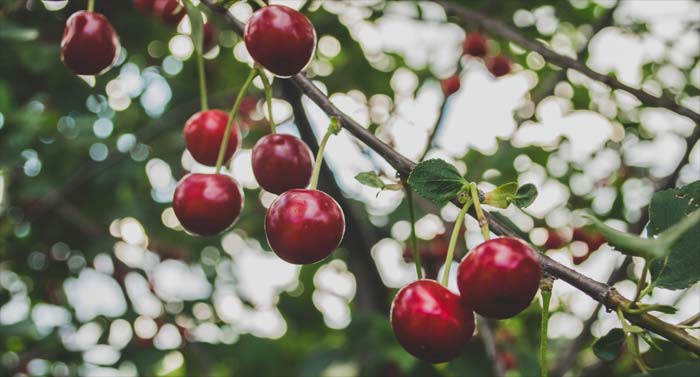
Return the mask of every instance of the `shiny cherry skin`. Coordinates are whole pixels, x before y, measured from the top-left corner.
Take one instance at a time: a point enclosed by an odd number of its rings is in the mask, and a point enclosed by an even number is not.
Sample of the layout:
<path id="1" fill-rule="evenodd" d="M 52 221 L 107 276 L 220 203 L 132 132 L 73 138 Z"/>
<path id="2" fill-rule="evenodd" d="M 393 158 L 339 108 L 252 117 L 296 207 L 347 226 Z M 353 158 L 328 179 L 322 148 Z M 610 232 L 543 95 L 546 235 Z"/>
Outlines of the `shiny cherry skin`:
<path id="1" fill-rule="evenodd" d="M 116 31 L 106 17 L 99 13 L 83 11 L 78 11 L 68 18 L 61 42 L 61 59 L 70 70 L 79 75 L 97 75 L 105 72 L 116 62 L 120 49 L 120 43 Z"/>
<path id="2" fill-rule="evenodd" d="M 184 135 L 187 148 L 190 153 L 196 161 L 204 165 L 215 167 L 219 150 L 224 136 L 229 118 L 228 114 L 223 111 L 214 109 L 199 112 L 190 117 L 187 121 L 184 128 Z M 228 162 L 238 148 L 241 137 L 238 127 L 234 122 L 231 127 L 231 133 L 224 156 L 224 162 Z"/>
<path id="3" fill-rule="evenodd" d="M 174 211 L 180 223 L 188 232 L 198 235 L 206 236 L 218 234 L 230 227 L 238 218 L 243 207 L 243 193 L 236 181 L 228 175 L 220 174 L 197 174 L 193 173 L 185 176 L 177 185 L 174 193 L 173 204 Z"/>
<path id="4" fill-rule="evenodd" d="M 475 32 L 467 34 L 467 35 L 463 43 L 463 53 L 466 55 L 470 55 L 476 57 L 482 57 L 486 56 L 488 50 L 487 45 L 487 40 L 482 33 Z"/>
<path id="5" fill-rule="evenodd" d="M 154 0 L 133 0 L 133 4 L 135 8 L 142 12 L 146 13 L 150 13 L 152 11 L 153 7 Z"/>
<path id="6" fill-rule="evenodd" d="M 480 315 L 491 318 L 504 319 L 513 317 L 529 306 L 539 287 L 542 272 L 540 263 L 536 252 L 519 240 L 512 238 L 497 238 L 482 243 L 468 253 L 459 265 L 457 280 L 459 289 L 464 303 Z"/>
<path id="7" fill-rule="evenodd" d="M 313 168 L 313 155 L 308 146 L 300 139 L 291 135 L 281 134 L 271 134 L 263 137 L 256 143 L 252 151 L 252 169 L 258 184 L 268 192 L 279 194 L 292 189 L 305 188 L 309 183 Z"/>
<path id="8" fill-rule="evenodd" d="M 265 231 L 269 245 L 280 258 L 292 264 L 309 264 L 317 262 L 329 256 L 339 245 L 342 240 L 345 230 L 345 221 L 342 209 L 332 197 L 322 191 L 306 189 L 295 189 L 287 191 L 275 199 L 268 209 L 265 219 Z"/>
<path id="9" fill-rule="evenodd" d="M 489 59 L 487 66 L 489 71 L 496 77 L 500 77 L 505 75 L 511 72 L 511 63 L 510 59 L 506 56 L 502 55 L 498 55 Z"/>
<path id="10" fill-rule="evenodd" d="M 461 85 L 460 78 L 457 74 L 448 78 L 441 80 L 440 83 L 443 94 L 447 97 L 455 93 L 460 89 Z"/>
<path id="11" fill-rule="evenodd" d="M 203 27 L 203 50 L 205 53 L 208 52 L 216 46 L 218 42 L 218 32 L 214 25 L 210 22 L 206 22 Z"/>
<path id="12" fill-rule="evenodd" d="M 186 7 L 178 0 L 154 0 L 152 7 L 153 14 L 159 18 L 164 23 L 171 26 L 177 26 L 184 17 L 186 13 Z"/>
<path id="13" fill-rule="evenodd" d="M 314 53 L 316 42 L 316 35 L 315 30 L 308 18 L 301 13 L 291 8 L 280 5 L 269 5 L 258 10 L 253 14 L 245 28 L 244 37 L 246 47 L 253 59 L 274 74 L 283 77 L 288 77 L 296 74 L 303 70 L 310 61 Z"/>
<path id="14" fill-rule="evenodd" d="M 473 312 L 465 306 L 459 296 L 453 293 L 434 280 L 423 279 L 414 282 L 401 289 L 393 300 L 391 311 L 391 323 L 394 334 L 398 341 L 405 350 L 419 359 L 433 363 L 447 362 L 457 357 L 474 334 L 475 321 Z"/>

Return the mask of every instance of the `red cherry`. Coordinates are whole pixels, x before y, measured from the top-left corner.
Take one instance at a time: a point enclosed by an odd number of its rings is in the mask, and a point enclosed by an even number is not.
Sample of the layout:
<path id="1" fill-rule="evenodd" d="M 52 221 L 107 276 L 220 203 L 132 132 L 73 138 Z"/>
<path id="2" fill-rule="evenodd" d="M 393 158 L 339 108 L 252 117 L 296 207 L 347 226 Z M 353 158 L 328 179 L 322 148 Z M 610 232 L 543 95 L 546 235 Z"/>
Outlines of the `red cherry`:
<path id="1" fill-rule="evenodd" d="M 218 32 L 213 24 L 209 22 L 204 24 L 203 31 L 203 50 L 205 53 L 211 50 L 217 45 L 218 41 Z"/>
<path id="2" fill-rule="evenodd" d="M 78 11 L 68 18 L 61 42 L 61 58 L 65 65 L 76 74 L 83 75 L 97 75 L 105 72 L 114 64 L 119 54 L 120 46 L 118 35 L 106 17 L 99 13 L 83 11 Z"/>
<path id="3" fill-rule="evenodd" d="M 561 230 L 551 229 L 547 229 L 548 234 L 547 239 L 543 247 L 547 250 L 559 249 L 563 247 L 568 244 L 568 240 L 566 236 Z"/>
<path id="4" fill-rule="evenodd" d="M 513 317 L 526 308 L 530 304 L 538 289 L 541 276 L 541 267 L 536 252 L 519 240 L 512 238 L 498 238 L 484 242 L 476 247 L 464 258 L 459 267 L 457 281 L 463 300 L 478 313 L 486 317 L 502 319 Z"/>
<path id="5" fill-rule="evenodd" d="M 470 55 L 476 57 L 484 57 L 487 53 L 487 40 L 481 33 L 475 32 L 467 34 L 467 35 L 463 43 L 463 54 Z"/>
<path id="6" fill-rule="evenodd" d="M 265 219 L 265 231 L 268 242 L 273 250 L 281 259 L 294 264 L 309 264 L 317 262 L 329 256 L 339 245 L 343 237 L 345 229 L 345 221 L 343 211 L 334 199 L 322 191 L 305 189 L 296 189 L 285 192 L 275 199 L 268 210 Z"/>
<path id="7" fill-rule="evenodd" d="M 252 167 L 256 180 L 262 188 L 269 192 L 280 194 L 291 189 L 305 188 L 308 184 L 312 174 L 313 166 L 313 155 L 307 145 L 301 140 L 291 135 L 279 134 L 271 134 L 263 137 L 256 143 L 252 151 Z"/>
<path id="8" fill-rule="evenodd" d="M 243 207 L 243 193 L 236 181 L 229 176 L 222 174 L 188 174 L 176 186 L 173 201 L 173 209 L 181 225 L 188 231 L 194 234 L 206 236 L 218 234 L 231 226 L 237 219 Z"/>
<path id="9" fill-rule="evenodd" d="M 509 58 L 503 55 L 498 55 L 491 58 L 488 62 L 488 70 L 496 77 L 503 76 L 511 72 L 511 62 Z"/>
<path id="10" fill-rule="evenodd" d="M 315 49 L 316 41 L 316 34 L 313 26 L 307 17 L 292 8 L 280 5 L 269 5 L 258 10 L 253 14 L 245 28 L 244 37 L 246 47 L 253 59 L 275 75 L 286 77 L 294 75 L 303 70 L 310 61 Z"/>
<path id="11" fill-rule="evenodd" d="M 423 242 L 419 241 L 419 250 L 422 267 L 425 269 L 426 277 L 429 279 L 436 279 L 439 272 L 439 270 L 444 263 L 449 246 L 449 237 L 444 233 L 440 233 L 430 240 Z M 409 247 L 404 247 L 403 256 L 405 262 L 409 263 L 413 262 L 413 250 Z"/>
<path id="12" fill-rule="evenodd" d="M 414 282 L 401 289 L 393 300 L 391 311 L 391 323 L 394 334 L 400 344 L 407 352 L 420 359 L 434 363 L 447 362 L 458 356 L 473 335 L 475 324 L 474 313 L 465 306 L 460 297 L 433 280 L 422 279 Z"/>
<path id="13" fill-rule="evenodd" d="M 440 81 L 441 88 L 445 96 L 449 96 L 453 94 L 459 90 L 461 86 L 460 78 L 457 74 L 448 78 L 444 79 Z"/>
<path id="14" fill-rule="evenodd" d="M 217 161 L 218 154 L 226 129 L 229 118 L 228 114 L 220 110 L 207 110 L 196 113 L 187 120 L 184 129 L 184 136 L 188 150 L 196 161 L 207 166 L 215 166 Z M 224 162 L 228 161 L 233 155 L 238 147 L 241 136 L 237 125 L 234 122 L 231 127 L 231 133 L 224 156 Z"/>
<path id="15" fill-rule="evenodd" d="M 161 21 L 168 25 L 177 26 L 184 17 L 186 13 L 186 9 L 184 5 L 177 0 L 154 0 L 152 8 L 154 15 L 161 19 Z"/>
<path id="16" fill-rule="evenodd" d="M 518 361 L 516 357 L 511 352 L 507 351 L 501 351 L 497 354 L 500 362 L 502 363 L 506 370 L 512 370 L 518 367 Z"/>
<path id="17" fill-rule="evenodd" d="M 572 240 L 585 242 L 588 246 L 588 251 L 591 252 L 597 251 L 601 246 L 607 242 L 604 236 L 598 231 L 592 228 L 588 227 L 580 227 L 573 230 Z"/>
<path id="18" fill-rule="evenodd" d="M 138 9 L 138 10 L 146 13 L 150 13 L 152 11 L 153 7 L 154 0 L 133 0 L 134 7 Z"/>

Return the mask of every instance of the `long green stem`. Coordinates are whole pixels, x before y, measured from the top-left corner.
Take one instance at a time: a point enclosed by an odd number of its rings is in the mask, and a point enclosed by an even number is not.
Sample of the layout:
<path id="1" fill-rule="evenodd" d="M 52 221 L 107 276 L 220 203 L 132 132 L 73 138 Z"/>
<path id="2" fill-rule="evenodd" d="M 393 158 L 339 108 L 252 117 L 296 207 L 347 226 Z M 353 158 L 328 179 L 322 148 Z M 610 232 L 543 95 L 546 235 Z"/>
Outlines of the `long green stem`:
<path id="1" fill-rule="evenodd" d="M 490 240 L 490 233 L 488 225 L 488 222 L 485 217 L 483 210 L 481 209 L 478 192 L 478 189 L 475 183 L 470 183 L 469 185 L 471 193 L 472 200 L 474 204 L 478 222 L 482 232 L 483 237 L 486 241 Z"/>
<path id="2" fill-rule="evenodd" d="M 317 188 L 321 167 L 323 160 L 323 154 L 327 143 L 331 136 L 338 133 L 340 129 L 339 121 L 338 118 L 332 117 L 330 125 L 323 138 L 319 146 L 315 161 L 314 168 L 310 182 L 309 189 L 314 190 Z"/>
<path id="3" fill-rule="evenodd" d="M 466 214 L 471 204 L 470 202 L 465 202 L 455 222 L 453 230 L 451 236 L 447 253 L 444 265 L 444 271 L 442 279 L 442 284 L 447 287 L 451 265 L 454 256 L 454 252 L 463 221 Z"/>
<path id="4" fill-rule="evenodd" d="M 88 0 L 87 11 L 90 12 L 94 12 L 95 4 L 95 0 Z"/>
<path id="5" fill-rule="evenodd" d="M 243 98 L 248 89 L 257 73 L 258 70 L 252 69 L 249 74 L 249 75 L 240 90 L 233 106 L 229 114 L 229 117 L 226 129 L 218 153 L 215 172 L 218 174 L 222 166 L 226 148 L 229 140 L 232 126 L 233 125 L 235 116 L 239 108 Z"/>
<path id="6" fill-rule="evenodd" d="M 410 222 L 411 220 L 411 232 L 410 236 L 412 245 L 414 262 L 418 279 L 422 279 L 422 268 L 420 258 L 420 253 L 418 248 L 418 244 L 416 235 L 415 226 L 416 221 L 414 205 L 413 200 L 412 189 L 408 185 L 405 189 L 406 193 L 406 198 L 408 203 Z"/>
<path id="7" fill-rule="evenodd" d="M 201 109 L 204 111 L 208 110 L 208 102 L 206 81 L 203 56 L 201 53 L 196 53 L 197 57 L 198 72 L 200 95 Z"/>
<path id="8" fill-rule="evenodd" d="M 644 291 L 644 286 L 646 282 L 646 278 L 648 273 L 650 263 L 649 262 L 649 261 L 645 259 L 643 268 L 642 273 L 636 287 L 636 292 L 634 300 L 633 299 L 632 304 L 637 304 L 639 300 L 643 297 L 642 294 Z"/>
<path id="9" fill-rule="evenodd" d="M 271 133 L 274 134 L 276 133 L 276 125 L 274 121 L 273 115 L 272 98 L 272 88 L 270 82 L 265 74 L 263 69 L 260 67 L 258 67 L 259 75 L 263 83 L 269 117 L 270 127 Z"/>
<path id="10" fill-rule="evenodd" d="M 547 361 L 548 328 L 549 312 L 549 307 L 552 291 L 551 293 L 551 289 L 541 289 L 542 303 L 541 329 L 540 350 L 540 357 L 541 377 L 547 377 L 548 372 Z"/>

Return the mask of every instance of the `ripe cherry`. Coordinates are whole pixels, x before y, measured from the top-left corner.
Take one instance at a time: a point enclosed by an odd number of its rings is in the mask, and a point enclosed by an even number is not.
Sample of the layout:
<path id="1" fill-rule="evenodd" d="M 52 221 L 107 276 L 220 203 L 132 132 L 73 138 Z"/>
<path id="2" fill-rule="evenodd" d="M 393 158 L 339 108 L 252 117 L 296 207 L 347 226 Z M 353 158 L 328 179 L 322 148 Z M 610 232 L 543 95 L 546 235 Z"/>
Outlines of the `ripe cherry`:
<path id="1" fill-rule="evenodd" d="M 461 85 L 460 78 L 457 74 L 448 78 L 441 80 L 440 83 L 443 94 L 447 97 L 455 93 L 460 89 Z"/>
<path id="2" fill-rule="evenodd" d="M 217 45 L 218 41 L 218 32 L 215 27 L 211 22 L 206 22 L 203 27 L 203 50 L 205 53 L 211 50 Z"/>
<path id="3" fill-rule="evenodd" d="M 291 135 L 279 134 L 271 134 L 263 137 L 255 144 L 252 153 L 252 167 L 256 180 L 262 188 L 269 192 L 280 194 L 291 189 L 305 188 L 309 183 L 313 168 L 313 155 L 307 145 L 301 140 Z"/>
<path id="4" fill-rule="evenodd" d="M 503 76 L 511 72 L 511 63 L 510 59 L 506 56 L 502 55 L 498 55 L 489 59 L 487 66 L 490 72 L 496 77 Z"/>
<path id="5" fill-rule="evenodd" d="M 231 226 L 237 219 L 243 207 L 243 193 L 236 181 L 229 176 L 222 174 L 188 174 L 176 185 L 173 201 L 173 209 L 181 225 L 188 231 L 194 234 L 206 236 L 218 234 Z"/>
<path id="6" fill-rule="evenodd" d="M 547 239 L 543 246 L 547 250 L 559 249 L 565 246 L 569 243 L 569 238 L 562 230 L 556 229 L 547 229 Z"/>
<path id="7" fill-rule="evenodd" d="M 215 166 L 217 161 L 218 154 L 226 129 L 229 118 L 228 114 L 220 110 L 207 110 L 196 113 L 187 120 L 184 129 L 184 136 L 188 150 L 195 160 L 200 163 L 209 166 Z M 224 162 L 228 161 L 233 155 L 238 148 L 241 136 L 237 126 L 234 122 L 231 127 L 231 134 L 228 141 L 224 156 Z"/>
<path id="8" fill-rule="evenodd" d="M 95 75 L 103 73 L 114 64 L 118 56 L 120 48 L 119 39 L 115 30 L 105 16 L 96 12 L 78 11 L 68 18 L 61 42 L 61 59 L 70 70 L 79 75 Z"/>
<path id="9" fill-rule="evenodd" d="M 463 54 L 470 55 L 476 57 L 484 57 L 487 53 L 487 40 L 482 34 L 477 32 L 468 33 L 463 43 Z"/>
<path id="10" fill-rule="evenodd" d="M 465 345 L 473 336 L 475 321 L 473 312 L 465 306 L 460 297 L 435 281 L 424 279 L 413 282 L 401 289 L 393 300 L 391 311 L 391 323 L 394 334 L 400 344 L 407 352 L 420 359 L 434 363 L 450 361 L 459 355 Z"/>
<path id="11" fill-rule="evenodd" d="M 322 191 L 305 189 L 295 189 L 285 192 L 274 200 L 267 212 L 265 219 L 265 232 L 271 248 L 281 259 L 294 264 L 309 264 L 317 262 L 329 256 L 339 245 L 343 237 L 345 229 L 345 221 L 342 209 L 334 199 Z"/>
<path id="12" fill-rule="evenodd" d="M 253 14 L 245 28 L 244 37 L 246 47 L 253 59 L 275 75 L 286 77 L 294 75 L 303 70 L 310 61 L 315 49 L 316 41 L 316 34 L 313 26 L 306 16 L 291 8 L 280 5 L 269 5 L 258 10 Z"/>
<path id="13" fill-rule="evenodd" d="M 482 243 L 472 250 L 460 263 L 457 280 L 459 289 L 465 303 L 477 313 L 486 317 L 502 319 L 513 317 L 526 308 L 530 304 L 538 289 L 541 276 L 541 267 L 536 252 L 519 240 L 512 238 L 497 238 Z"/>
<path id="14" fill-rule="evenodd" d="M 598 231 L 589 227 L 581 227 L 573 229 L 572 241 L 579 241 L 585 243 L 586 247 L 583 253 L 575 253 L 573 246 L 571 247 L 573 258 L 573 262 L 575 265 L 579 265 L 588 259 L 592 253 L 598 250 L 606 241 L 605 237 Z"/>
<path id="15" fill-rule="evenodd" d="M 186 13 L 186 7 L 178 0 L 153 0 L 152 10 L 154 15 L 161 19 L 161 21 L 168 25 L 177 26 L 184 17 Z"/>

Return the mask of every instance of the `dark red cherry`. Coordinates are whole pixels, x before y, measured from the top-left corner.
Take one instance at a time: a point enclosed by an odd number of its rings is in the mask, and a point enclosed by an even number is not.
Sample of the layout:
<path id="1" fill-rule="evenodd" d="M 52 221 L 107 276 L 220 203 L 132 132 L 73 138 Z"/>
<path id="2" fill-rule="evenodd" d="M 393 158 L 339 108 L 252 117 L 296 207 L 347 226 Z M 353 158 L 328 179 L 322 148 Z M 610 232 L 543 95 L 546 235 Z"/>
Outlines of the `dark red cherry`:
<path id="1" fill-rule="evenodd" d="M 506 56 L 502 55 L 498 55 L 489 59 L 487 66 L 489 71 L 495 76 L 498 77 L 503 76 L 511 72 L 511 63 L 510 59 Z"/>
<path id="2" fill-rule="evenodd" d="M 433 239 L 426 241 L 418 240 L 421 264 L 428 279 L 436 279 L 438 275 L 439 270 L 444 263 L 449 246 L 449 236 L 444 233 L 441 233 L 436 235 Z M 408 263 L 413 263 L 413 252 L 409 241 L 403 252 L 403 260 Z"/>
<path id="3" fill-rule="evenodd" d="M 203 32 L 203 50 L 205 53 L 211 50 L 217 45 L 218 41 L 218 32 L 215 27 L 211 22 L 204 23 Z"/>
<path id="4" fill-rule="evenodd" d="M 460 78 L 457 74 L 448 78 L 441 80 L 440 83 L 443 93 L 446 97 L 451 95 L 455 93 L 460 89 L 461 85 Z"/>
<path id="5" fill-rule="evenodd" d="M 197 162 L 209 166 L 215 166 L 220 148 L 226 129 L 227 124 L 229 117 L 226 112 L 219 110 L 207 110 L 196 113 L 187 120 L 184 129 L 184 135 L 187 148 L 190 153 Z M 231 127 L 231 134 L 229 138 L 224 156 L 224 162 L 228 161 L 233 155 L 238 148 L 241 136 L 237 125 L 234 123 Z"/>
<path id="6" fill-rule="evenodd" d="M 342 209 L 334 199 L 322 191 L 305 189 L 295 189 L 286 192 L 276 198 L 268 209 L 265 220 L 265 232 L 271 248 L 281 259 L 294 264 L 309 264 L 317 262 L 329 256 L 339 245 L 343 237 L 345 229 L 345 221 Z"/>
<path id="7" fill-rule="evenodd" d="M 463 301 L 477 313 L 486 317 L 501 319 L 513 317 L 529 306 L 538 289 L 542 271 L 537 254 L 528 246 L 515 238 L 497 238 L 482 243 L 468 253 L 459 265 L 457 281 Z"/>
<path id="8" fill-rule="evenodd" d="M 401 289 L 393 300 L 391 311 L 391 323 L 394 334 L 398 341 L 404 349 L 417 358 L 434 363 L 447 362 L 458 356 L 473 335 L 475 324 L 474 313 L 465 306 L 460 297 L 433 280 L 422 279 L 414 282 Z"/>
<path id="9" fill-rule="evenodd" d="M 565 246 L 569 243 L 569 238 L 562 230 L 558 229 L 547 229 L 547 239 L 543 246 L 547 250 L 559 249 Z"/>
<path id="10" fill-rule="evenodd" d="M 174 211 L 179 221 L 184 228 L 191 233 L 204 236 L 217 234 L 229 228 L 237 219 L 243 207 L 243 193 L 236 181 L 228 175 L 220 174 L 188 174 L 178 183 L 174 193 L 173 204 Z"/>
<path id="11" fill-rule="evenodd" d="M 307 17 L 292 8 L 280 5 L 269 5 L 258 10 L 253 14 L 245 28 L 244 38 L 246 47 L 253 59 L 275 75 L 286 77 L 294 75 L 303 70 L 310 61 L 315 49 L 316 41 L 316 34 L 313 26 Z"/>
<path id="12" fill-rule="evenodd" d="M 118 35 L 106 17 L 99 13 L 83 11 L 78 11 L 68 18 L 61 42 L 61 58 L 65 65 L 73 72 L 80 75 L 97 75 L 105 72 L 116 62 L 120 49 L 120 45 Z"/>
<path id="13" fill-rule="evenodd" d="M 134 7 L 140 11 L 147 13 L 149 13 L 152 11 L 153 7 L 154 0 L 133 0 Z"/>
<path id="14" fill-rule="evenodd" d="M 184 17 L 186 13 L 186 7 L 178 0 L 154 0 L 152 8 L 153 14 L 159 18 L 163 22 L 168 25 L 177 26 Z"/>
<path id="15" fill-rule="evenodd" d="M 305 188 L 309 183 L 313 168 L 313 158 L 312 153 L 306 144 L 298 138 L 291 135 L 279 134 L 271 134 L 263 137 L 256 143 L 252 151 L 252 169 L 258 184 L 265 190 L 276 194 L 280 194 L 291 189 Z"/>
<path id="16" fill-rule="evenodd" d="M 487 53 L 487 40 L 482 33 L 474 32 L 467 35 L 463 43 L 463 54 L 470 55 L 476 57 L 484 57 Z"/>

